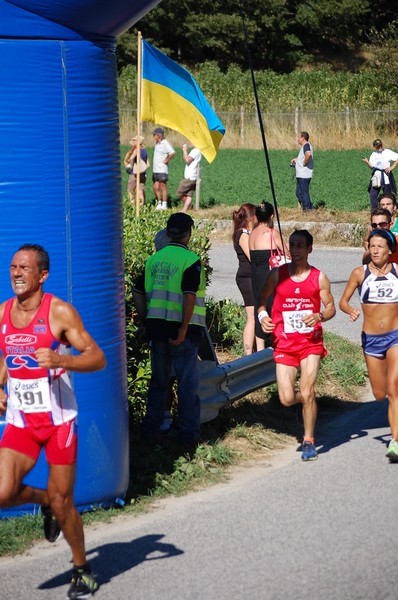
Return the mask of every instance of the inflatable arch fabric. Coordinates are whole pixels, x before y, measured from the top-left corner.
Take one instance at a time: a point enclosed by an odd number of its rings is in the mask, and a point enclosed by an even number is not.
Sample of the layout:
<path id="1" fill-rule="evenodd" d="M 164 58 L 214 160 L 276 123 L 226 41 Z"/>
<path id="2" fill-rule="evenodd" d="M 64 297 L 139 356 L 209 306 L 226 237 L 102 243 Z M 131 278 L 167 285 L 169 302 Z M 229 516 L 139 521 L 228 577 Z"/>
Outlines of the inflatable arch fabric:
<path id="1" fill-rule="evenodd" d="M 0 0 L 0 206 L 2 225 L 0 261 L 0 301 L 12 296 L 8 268 L 12 256 L 21 243 L 40 243 L 49 251 L 51 263 L 50 275 L 44 289 L 74 304 L 81 314 L 87 328 L 103 349 L 108 360 L 107 369 L 98 373 L 72 375 L 79 406 L 79 447 L 75 501 L 80 510 L 96 505 L 109 505 L 126 494 L 129 473 L 127 387 L 125 339 L 123 244 L 116 59 L 115 55 L 116 37 L 135 23 L 160 0 Z M 45 460 L 42 456 L 25 482 L 45 488 L 48 473 Z M 38 507 L 26 506 L 0 512 L 0 517 L 14 516 L 26 512 L 34 512 Z M 0 437 L 4 428 L 3 419 L 0 423 Z"/>

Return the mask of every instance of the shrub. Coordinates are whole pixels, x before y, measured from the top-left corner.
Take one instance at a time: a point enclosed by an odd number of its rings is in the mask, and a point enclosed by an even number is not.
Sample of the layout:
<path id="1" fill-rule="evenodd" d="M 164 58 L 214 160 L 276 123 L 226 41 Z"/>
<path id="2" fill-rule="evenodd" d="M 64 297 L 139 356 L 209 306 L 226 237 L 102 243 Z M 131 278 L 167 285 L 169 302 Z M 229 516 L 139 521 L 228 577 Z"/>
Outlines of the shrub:
<path id="1" fill-rule="evenodd" d="M 225 349 L 233 349 L 235 354 L 243 354 L 242 336 L 246 318 L 245 310 L 243 306 L 239 306 L 227 298 L 221 301 L 215 301 L 212 299 L 208 299 L 206 304 L 207 324 L 210 336 L 214 344 L 220 346 Z"/>

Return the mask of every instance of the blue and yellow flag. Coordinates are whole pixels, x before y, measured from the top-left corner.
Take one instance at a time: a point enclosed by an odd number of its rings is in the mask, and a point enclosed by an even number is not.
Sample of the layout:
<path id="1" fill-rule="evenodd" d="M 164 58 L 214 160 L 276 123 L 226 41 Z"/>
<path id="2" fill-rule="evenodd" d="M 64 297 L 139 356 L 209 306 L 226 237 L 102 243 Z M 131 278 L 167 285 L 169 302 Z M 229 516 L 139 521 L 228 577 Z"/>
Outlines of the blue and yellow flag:
<path id="1" fill-rule="evenodd" d="M 187 70 L 176 63 L 142 39 L 142 87 L 141 120 L 150 121 L 168 127 L 181 133 L 197 147 L 209 162 L 213 161 L 216 156 L 219 145 L 225 132 L 225 128 L 211 107 L 198 86 L 195 80 Z"/>

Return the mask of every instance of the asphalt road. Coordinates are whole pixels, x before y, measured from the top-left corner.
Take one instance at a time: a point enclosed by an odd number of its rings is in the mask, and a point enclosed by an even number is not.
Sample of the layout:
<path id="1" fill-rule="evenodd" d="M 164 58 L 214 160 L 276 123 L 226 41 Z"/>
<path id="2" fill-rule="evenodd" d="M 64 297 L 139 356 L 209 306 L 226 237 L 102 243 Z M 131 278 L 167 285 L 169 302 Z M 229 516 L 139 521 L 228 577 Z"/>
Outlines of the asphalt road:
<path id="1" fill-rule="evenodd" d="M 350 274 L 353 269 L 361 264 L 363 250 L 356 248 L 315 248 L 310 256 L 310 264 L 325 272 L 331 282 L 332 293 L 334 297 L 337 310 L 336 316 L 324 324 L 325 329 L 360 344 L 360 337 L 362 318 L 358 319 L 355 323 L 351 323 L 348 317 L 338 309 L 338 304 Z M 232 244 L 224 244 L 211 247 L 210 256 L 210 263 L 213 268 L 212 280 L 207 291 L 208 295 L 217 300 L 228 298 L 238 303 L 242 303 L 242 298 L 235 282 L 235 277 L 238 264 Z M 351 305 L 360 307 L 359 298 L 355 294 Z"/>
<path id="2" fill-rule="evenodd" d="M 273 467 L 263 463 L 236 471 L 230 481 L 181 498 L 172 498 L 158 504 L 158 508 L 135 518 L 119 517 L 114 524 L 86 528 L 86 538 L 90 561 L 101 585 L 95 598 L 106 600 L 132 599 L 141 600 L 302 600 L 397 600 L 395 547 L 397 526 L 396 497 L 398 466 L 389 464 L 384 456 L 388 434 L 385 403 L 367 402 L 359 409 L 332 421 L 327 436 L 318 440 L 320 454 L 317 462 L 302 463 L 294 445 L 279 453 Z M 50 600 L 65 597 L 68 585 L 70 553 L 64 540 L 52 544 L 41 543 L 26 555 L 0 560 L 0 600 L 10 600 L 24 596 L 38 600 Z"/>
<path id="3" fill-rule="evenodd" d="M 160 600 L 397 600 L 395 545 L 398 520 L 396 493 L 398 480 L 398 465 L 389 464 L 385 456 L 389 433 L 386 416 L 386 403 L 377 403 L 370 398 L 364 398 L 364 402 L 358 409 L 331 420 L 326 432 L 317 438 L 319 460 L 309 463 L 301 463 L 296 444 L 276 453 L 274 458 L 250 467 L 234 469 L 229 481 L 181 498 L 172 498 L 159 502 L 156 508 L 138 517 L 120 516 L 114 523 L 86 528 L 86 537 L 89 559 L 101 585 L 95 597 L 99 600 Z M 0 600 L 9 600 L 24 596 L 38 600 L 50 600 L 65 597 L 68 585 L 70 553 L 64 539 L 52 544 L 40 543 L 25 555 L 0 560 Z M 337 300 L 350 270 L 360 262 L 360 252 L 353 250 L 321 250 L 314 251 L 313 263 L 329 275 Z M 212 250 L 214 295 L 239 299 L 234 290 L 235 262 L 226 248 Z M 359 331 L 349 332 L 346 319 L 342 318 L 341 333 L 354 337 L 359 336 Z M 341 317 L 335 317 L 336 327 Z"/>

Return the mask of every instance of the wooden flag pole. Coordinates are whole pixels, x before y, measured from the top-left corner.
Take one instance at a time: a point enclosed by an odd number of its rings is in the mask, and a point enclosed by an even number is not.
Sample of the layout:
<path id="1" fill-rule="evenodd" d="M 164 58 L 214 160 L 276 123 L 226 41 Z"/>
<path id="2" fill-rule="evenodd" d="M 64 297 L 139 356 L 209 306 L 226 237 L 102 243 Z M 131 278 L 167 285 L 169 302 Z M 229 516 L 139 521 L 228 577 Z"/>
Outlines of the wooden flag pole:
<path id="1" fill-rule="evenodd" d="M 141 157 L 140 150 L 141 122 L 141 104 L 142 82 L 142 39 L 141 32 L 138 32 L 138 40 L 137 63 L 137 120 L 136 129 L 137 143 L 136 147 L 137 151 L 136 160 L 136 215 L 139 216 L 140 206 L 140 161 Z"/>
<path id="2" fill-rule="evenodd" d="M 195 209 L 199 211 L 200 205 L 200 194 L 201 180 L 201 176 L 200 161 L 197 166 L 197 178 L 196 182 L 195 199 Z"/>

